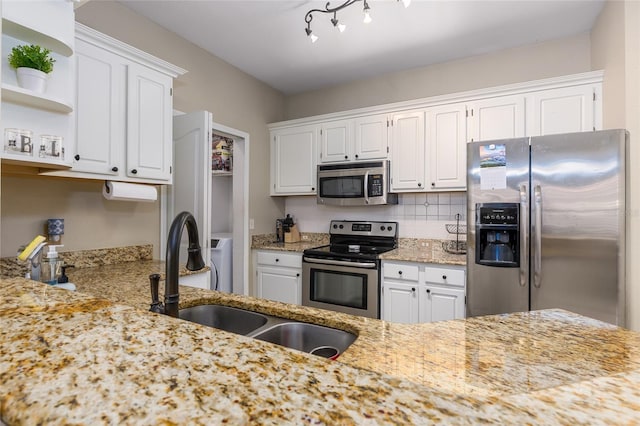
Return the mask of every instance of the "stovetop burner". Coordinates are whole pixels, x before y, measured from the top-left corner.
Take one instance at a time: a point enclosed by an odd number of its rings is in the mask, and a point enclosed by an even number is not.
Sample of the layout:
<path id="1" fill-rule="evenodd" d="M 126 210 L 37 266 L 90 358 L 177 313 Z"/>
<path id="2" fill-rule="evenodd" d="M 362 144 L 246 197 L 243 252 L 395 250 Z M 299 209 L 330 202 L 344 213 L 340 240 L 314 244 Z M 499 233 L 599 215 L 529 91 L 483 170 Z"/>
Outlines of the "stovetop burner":
<path id="1" fill-rule="evenodd" d="M 378 259 L 379 255 L 397 247 L 397 222 L 377 222 L 355 221 L 332 221 L 330 227 L 330 243 L 331 244 L 303 251 L 305 255 L 319 257 L 339 259 L 339 258 L 352 259 Z"/>

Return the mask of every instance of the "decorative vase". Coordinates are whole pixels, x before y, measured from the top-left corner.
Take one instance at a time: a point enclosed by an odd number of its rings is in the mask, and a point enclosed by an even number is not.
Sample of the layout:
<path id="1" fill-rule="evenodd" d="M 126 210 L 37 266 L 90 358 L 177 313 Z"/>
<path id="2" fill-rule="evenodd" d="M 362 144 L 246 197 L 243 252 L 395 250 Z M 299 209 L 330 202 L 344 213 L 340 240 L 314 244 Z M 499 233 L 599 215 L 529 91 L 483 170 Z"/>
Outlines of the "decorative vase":
<path id="1" fill-rule="evenodd" d="M 46 85 L 48 77 L 46 73 L 36 69 L 25 67 L 20 67 L 16 69 L 18 85 L 23 88 L 38 93 L 44 93 L 46 89 Z"/>

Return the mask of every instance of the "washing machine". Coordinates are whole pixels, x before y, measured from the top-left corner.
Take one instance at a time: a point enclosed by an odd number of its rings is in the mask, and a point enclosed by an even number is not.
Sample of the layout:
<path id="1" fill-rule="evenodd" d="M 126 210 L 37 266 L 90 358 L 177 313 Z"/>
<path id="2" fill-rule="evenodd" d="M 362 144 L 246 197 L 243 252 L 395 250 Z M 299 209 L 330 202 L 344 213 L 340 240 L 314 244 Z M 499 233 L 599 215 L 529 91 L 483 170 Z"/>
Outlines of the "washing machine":
<path id="1" fill-rule="evenodd" d="M 232 252 L 232 233 L 216 233 L 211 235 L 211 289 L 224 292 L 231 293 L 233 289 L 232 284 L 233 269 Z"/>

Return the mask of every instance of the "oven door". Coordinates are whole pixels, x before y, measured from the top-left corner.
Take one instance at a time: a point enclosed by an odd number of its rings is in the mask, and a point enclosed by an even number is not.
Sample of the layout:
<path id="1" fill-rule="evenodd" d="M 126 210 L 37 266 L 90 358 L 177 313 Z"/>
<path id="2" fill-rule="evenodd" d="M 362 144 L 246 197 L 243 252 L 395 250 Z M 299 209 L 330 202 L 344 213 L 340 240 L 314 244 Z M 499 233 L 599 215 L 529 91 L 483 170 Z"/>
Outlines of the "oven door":
<path id="1" fill-rule="evenodd" d="M 302 305 L 373 318 L 379 318 L 379 261 L 374 260 L 354 262 L 329 259 L 320 259 L 303 256 Z"/>

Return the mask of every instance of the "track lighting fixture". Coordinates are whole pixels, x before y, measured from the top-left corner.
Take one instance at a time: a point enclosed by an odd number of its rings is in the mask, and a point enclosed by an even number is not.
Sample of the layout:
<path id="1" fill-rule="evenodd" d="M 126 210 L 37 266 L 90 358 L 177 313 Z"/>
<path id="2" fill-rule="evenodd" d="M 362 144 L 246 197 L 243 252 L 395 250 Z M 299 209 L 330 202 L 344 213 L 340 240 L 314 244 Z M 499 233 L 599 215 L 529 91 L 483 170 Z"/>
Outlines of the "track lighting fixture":
<path id="1" fill-rule="evenodd" d="M 367 0 L 348 0 L 334 8 L 330 7 L 330 2 L 327 2 L 325 9 L 312 9 L 307 12 L 305 16 L 305 21 L 307 25 L 305 29 L 306 34 L 314 44 L 318 40 L 318 36 L 313 33 L 311 29 L 311 23 L 314 13 L 322 13 L 333 14 L 333 16 L 330 20 L 334 27 L 338 29 L 341 33 L 345 31 L 346 25 L 340 22 L 337 17 L 337 12 L 360 1 L 363 1 L 363 13 L 364 15 L 363 22 L 368 23 L 373 22 L 370 13 L 370 8 Z M 405 7 L 405 8 L 409 6 L 412 0 L 401 0 Z"/>

